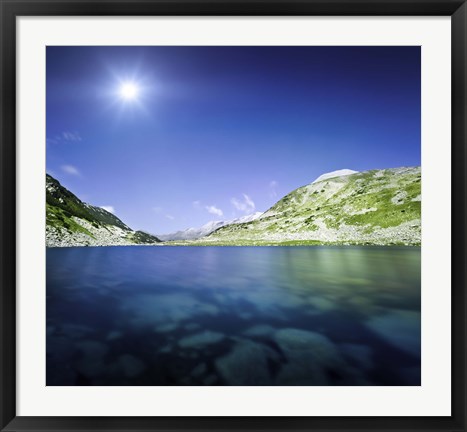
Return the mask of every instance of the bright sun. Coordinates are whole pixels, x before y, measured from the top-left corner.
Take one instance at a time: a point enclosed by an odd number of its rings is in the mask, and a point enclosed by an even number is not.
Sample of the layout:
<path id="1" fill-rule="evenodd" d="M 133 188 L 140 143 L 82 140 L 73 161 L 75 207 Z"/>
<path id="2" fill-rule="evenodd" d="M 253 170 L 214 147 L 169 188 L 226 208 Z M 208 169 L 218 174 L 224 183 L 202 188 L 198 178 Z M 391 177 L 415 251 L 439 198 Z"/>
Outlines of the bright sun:
<path id="1" fill-rule="evenodd" d="M 135 83 L 131 82 L 126 82 L 121 85 L 120 90 L 120 95 L 123 99 L 128 100 L 135 100 L 138 96 L 139 92 L 139 88 L 138 87 Z"/>

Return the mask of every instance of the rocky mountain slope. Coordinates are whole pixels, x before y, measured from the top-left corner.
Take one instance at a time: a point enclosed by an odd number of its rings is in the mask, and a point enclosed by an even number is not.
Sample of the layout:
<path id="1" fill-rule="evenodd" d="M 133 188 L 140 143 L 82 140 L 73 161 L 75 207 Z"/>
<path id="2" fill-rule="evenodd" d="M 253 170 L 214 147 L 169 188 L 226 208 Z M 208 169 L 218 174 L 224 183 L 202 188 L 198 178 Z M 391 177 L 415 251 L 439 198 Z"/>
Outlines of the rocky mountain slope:
<path id="1" fill-rule="evenodd" d="M 140 231 L 134 231 L 113 214 L 99 207 L 92 206 L 83 202 L 64 187 L 50 175 L 46 175 L 46 247 L 77 246 L 102 246 L 121 245 L 154 244 L 160 242 L 159 238 Z"/>
<path id="2" fill-rule="evenodd" d="M 255 220 L 263 214 L 260 212 L 255 212 L 255 213 L 231 220 L 223 221 L 211 221 L 202 226 L 198 228 L 190 228 L 183 230 L 167 234 L 158 234 L 157 237 L 163 241 L 184 240 L 191 240 L 200 238 L 208 235 L 219 228 L 227 225 L 243 223 L 249 222 Z"/>
<path id="3" fill-rule="evenodd" d="M 343 170 L 321 176 L 312 183 L 292 191 L 254 221 L 221 227 L 208 236 L 190 243 L 194 244 L 219 245 L 303 244 L 364 244 L 387 245 L 393 244 L 410 245 L 419 245 L 421 241 L 421 167 L 374 170 L 359 173 Z"/>

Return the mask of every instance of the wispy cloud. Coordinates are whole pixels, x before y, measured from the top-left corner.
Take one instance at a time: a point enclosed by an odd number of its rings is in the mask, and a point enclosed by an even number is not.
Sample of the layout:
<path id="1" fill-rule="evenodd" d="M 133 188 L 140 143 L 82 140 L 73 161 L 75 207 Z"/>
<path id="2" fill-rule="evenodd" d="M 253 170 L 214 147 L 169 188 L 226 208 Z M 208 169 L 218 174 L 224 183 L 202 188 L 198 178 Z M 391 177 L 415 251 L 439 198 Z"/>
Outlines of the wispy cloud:
<path id="1" fill-rule="evenodd" d="M 46 140 L 47 144 L 52 144 L 52 145 L 61 143 L 66 142 L 78 142 L 82 141 L 82 138 L 78 132 L 74 131 L 64 131 L 59 134 L 54 136 L 55 137 L 48 137 Z"/>
<path id="2" fill-rule="evenodd" d="M 115 213 L 115 209 L 114 206 L 110 206 L 106 205 L 107 206 L 101 206 L 99 207 L 113 214 Z"/>
<path id="3" fill-rule="evenodd" d="M 151 209 L 160 217 L 164 217 L 170 220 L 174 220 L 176 218 L 172 215 L 167 213 L 166 214 L 164 208 L 160 206 L 151 207 L 153 208 Z"/>
<path id="4" fill-rule="evenodd" d="M 271 198 L 273 198 L 277 197 L 277 192 L 278 182 L 274 180 L 272 180 L 269 184 L 269 194 Z"/>
<path id="5" fill-rule="evenodd" d="M 203 205 L 200 200 L 196 200 L 192 202 L 192 205 L 194 209 L 199 210 L 203 209 L 203 208 L 211 214 L 218 216 L 223 216 L 223 211 L 215 205 Z"/>
<path id="6" fill-rule="evenodd" d="M 81 176 L 81 174 L 79 170 L 75 167 L 72 165 L 62 165 L 61 168 L 61 170 L 67 174 L 77 176 Z"/>
<path id="7" fill-rule="evenodd" d="M 216 205 L 212 205 L 210 206 L 205 206 L 205 209 L 211 214 L 219 216 L 223 216 L 223 211 L 215 206 Z"/>
<path id="8" fill-rule="evenodd" d="M 78 141 L 82 141 L 82 139 L 78 132 L 74 131 L 76 132 L 64 131 L 66 132 L 62 132 L 61 137 L 62 135 L 63 140 L 68 141 L 72 141 L 76 142 Z"/>
<path id="9" fill-rule="evenodd" d="M 167 213 L 166 214 L 163 207 L 159 206 L 156 206 L 151 209 L 158 215 L 161 215 L 158 217 L 165 217 L 165 218 L 170 220 L 174 220 L 176 218 L 172 215 Z"/>
<path id="10" fill-rule="evenodd" d="M 252 213 L 254 212 L 256 208 L 255 204 L 251 198 L 246 194 L 241 194 L 243 195 L 243 199 L 231 198 L 231 202 L 235 209 L 245 213 L 246 214 Z"/>

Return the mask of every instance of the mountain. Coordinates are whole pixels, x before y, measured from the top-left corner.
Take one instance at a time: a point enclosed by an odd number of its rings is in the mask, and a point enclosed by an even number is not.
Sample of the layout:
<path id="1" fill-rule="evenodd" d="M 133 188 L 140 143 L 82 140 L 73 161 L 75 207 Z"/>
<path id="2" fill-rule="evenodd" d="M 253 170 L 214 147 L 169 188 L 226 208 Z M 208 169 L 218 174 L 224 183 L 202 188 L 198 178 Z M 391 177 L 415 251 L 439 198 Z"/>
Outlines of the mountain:
<path id="1" fill-rule="evenodd" d="M 200 238 L 208 235 L 219 228 L 228 225 L 233 224 L 244 223 L 252 221 L 256 219 L 263 214 L 260 212 L 255 212 L 255 213 L 231 220 L 225 221 L 211 221 L 202 226 L 198 228 L 190 228 L 167 234 L 158 234 L 157 237 L 164 241 L 185 240 L 191 240 Z"/>
<path id="2" fill-rule="evenodd" d="M 421 167 L 402 167 L 404 168 L 387 169 L 358 172 L 343 170 L 325 174 L 309 184 L 293 191 L 280 200 L 256 220 L 246 223 L 233 224 L 221 227 L 206 237 L 193 242 L 192 244 L 231 245 L 292 244 L 366 244 L 387 245 L 392 244 L 419 245 L 421 241 Z"/>
<path id="3" fill-rule="evenodd" d="M 134 231 L 113 214 L 102 208 L 93 206 L 83 202 L 51 176 L 46 174 L 46 243 L 48 247 L 71 246 L 101 246 L 147 244 L 152 244 L 160 242 L 159 238 L 140 231 Z"/>

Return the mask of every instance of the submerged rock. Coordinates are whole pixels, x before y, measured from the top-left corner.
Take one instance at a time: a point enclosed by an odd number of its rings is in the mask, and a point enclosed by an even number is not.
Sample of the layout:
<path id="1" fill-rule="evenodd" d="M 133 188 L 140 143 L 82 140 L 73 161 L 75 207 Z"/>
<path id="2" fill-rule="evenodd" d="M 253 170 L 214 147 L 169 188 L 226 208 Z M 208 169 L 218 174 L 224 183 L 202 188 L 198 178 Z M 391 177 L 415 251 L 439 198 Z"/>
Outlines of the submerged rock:
<path id="1" fill-rule="evenodd" d="M 244 335 L 252 337 L 265 337 L 269 336 L 273 334 L 275 330 L 272 326 L 265 324 L 260 324 L 249 328 L 243 333 Z"/>
<path id="2" fill-rule="evenodd" d="M 243 340 L 236 343 L 231 351 L 226 355 L 216 360 L 216 367 L 223 379 L 230 385 L 246 386 L 263 385 L 271 385 L 271 379 L 268 366 L 268 355 L 271 350 L 267 347 L 261 344 Z"/>
<path id="3" fill-rule="evenodd" d="M 118 339 L 122 337 L 122 333 L 119 331 L 112 331 L 107 335 L 106 340 L 109 341 L 110 341 Z"/>
<path id="4" fill-rule="evenodd" d="M 166 333 L 171 332 L 177 329 L 178 326 L 176 324 L 172 323 L 164 323 L 159 325 L 158 325 L 154 328 L 154 332 L 161 333 Z"/>
<path id="5" fill-rule="evenodd" d="M 61 327 L 60 331 L 68 337 L 68 338 L 79 339 L 86 337 L 89 337 L 89 334 L 93 332 L 93 329 L 89 327 L 83 325 L 77 324 L 65 324 Z"/>
<path id="6" fill-rule="evenodd" d="M 333 358 L 336 354 L 337 350 L 333 343 L 327 338 L 319 333 L 292 328 L 285 328 L 287 329 L 282 329 L 276 332 L 275 339 L 280 346 L 286 351 L 304 351 L 313 350 L 318 358 Z"/>
<path id="7" fill-rule="evenodd" d="M 134 315 L 131 324 L 136 327 L 152 326 L 156 332 L 167 332 L 172 331 L 172 325 L 177 325 L 183 321 L 193 319 L 199 316 L 214 316 L 219 314 L 220 312 L 216 305 L 201 301 L 188 294 L 177 294 L 148 294 L 136 295 L 130 299 L 124 306 L 124 310 Z"/>
<path id="8" fill-rule="evenodd" d="M 225 336 L 221 333 L 220 333 L 207 330 L 200 333 L 197 333 L 193 335 L 187 336 L 181 339 L 178 343 L 179 346 L 183 348 L 195 348 L 193 349 L 201 348 L 204 346 L 217 343 L 224 339 Z"/>
<path id="9" fill-rule="evenodd" d="M 291 328 L 278 331 L 275 335 L 275 339 L 282 350 L 288 361 L 281 369 L 276 378 L 276 384 L 283 385 L 368 385 L 367 381 L 361 371 L 349 365 L 333 342 L 323 335 L 314 332 Z"/>
<path id="10" fill-rule="evenodd" d="M 360 367 L 368 370 L 373 368 L 372 350 L 369 346 L 365 345 L 355 344 L 344 344 L 340 347 L 345 355 Z"/>
<path id="11" fill-rule="evenodd" d="M 417 357 L 421 356 L 421 321 L 420 312 L 399 310 L 393 310 L 384 315 L 373 317 L 366 322 L 367 326 L 390 344 L 395 346 L 400 349 Z"/>
<path id="12" fill-rule="evenodd" d="M 275 339 L 282 350 L 288 361 L 281 369 L 276 379 L 277 384 L 284 385 L 325 385 L 329 384 L 329 379 L 326 373 L 326 368 L 335 366 L 340 363 L 338 351 L 332 342 L 322 335 L 318 333 L 292 328 L 286 328 L 278 331 L 275 335 Z"/>
<path id="13" fill-rule="evenodd" d="M 202 327 L 198 324 L 196 323 L 187 323 L 184 327 L 184 329 L 188 331 L 193 331 L 198 330 Z"/>
<path id="14" fill-rule="evenodd" d="M 198 365 L 191 371 L 191 375 L 196 378 L 199 377 L 207 372 L 207 367 L 205 363 L 202 363 Z"/>
<path id="15" fill-rule="evenodd" d="M 172 351 L 173 347 L 171 344 L 168 344 L 164 346 L 159 349 L 159 353 L 170 353 Z"/>

